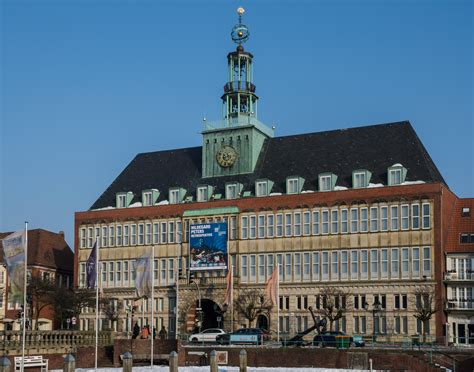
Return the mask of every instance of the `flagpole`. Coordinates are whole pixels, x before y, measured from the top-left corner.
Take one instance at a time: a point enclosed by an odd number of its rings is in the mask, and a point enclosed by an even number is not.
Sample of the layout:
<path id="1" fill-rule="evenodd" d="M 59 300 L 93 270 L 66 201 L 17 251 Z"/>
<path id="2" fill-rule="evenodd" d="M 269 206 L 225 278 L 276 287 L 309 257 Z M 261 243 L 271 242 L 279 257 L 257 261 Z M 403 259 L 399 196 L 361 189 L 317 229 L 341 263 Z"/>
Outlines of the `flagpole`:
<path id="1" fill-rule="evenodd" d="M 95 328 L 95 371 L 97 371 L 98 353 L 98 338 L 99 316 L 99 238 L 100 237 L 96 236 L 96 307 Z"/>
<path id="2" fill-rule="evenodd" d="M 154 245 L 152 245 L 152 259 L 150 265 L 150 271 L 152 287 L 151 294 L 151 320 L 150 324 L 151 350 L 151 368 L 153 368 L 154 346 L 154 333 L 155 335 L 154 328 L 154 269 Z"/>
<path id="3" fill-rule="evenodd" d="M 277 283 L 277 335 L 278 343 L 280 340 L 280 308 L 279 303 L 280 305 L 279 290 L 279 267 L 277 262 L 277 273 L 276 277 Z"/>
<path id="4" fill-rule="evenodd" d="M 28 223 L 29 222 L 25 221 L 25 255 L 24 272 L 23 305 L 23 317 L 22 322 L 23 326 L 22 335 L 22 351 L 21 372 L 25 371 L 24 370 L 25 346 L 26 332 L 26 307 L 27 285 L 27 274 L 28 252 Z"/>
<path id="5" fill-rule="evenodd" d="M 233 266 L 231 262 L 231 296 L 230 300 L 231 304 L 230 308 L 231 312 L 231 332 L 233 332 L 233 320 L 234 322 L 233 315 L 233 279 L 234 279 L 233 272 Z"/>
<path id="6" fill-rule="evenodd" d="M 180 256 L 178 256 L 177 259 L 176 283 L 176 295 L 175 316 L 175 336 L 176 340 L 178 340 L 179 334 L 178 335 L 179 322 L 178 318 L 179 310 L 179 283 L 180 275 L 179 275 L 181 267 L 181 263 Z"/>

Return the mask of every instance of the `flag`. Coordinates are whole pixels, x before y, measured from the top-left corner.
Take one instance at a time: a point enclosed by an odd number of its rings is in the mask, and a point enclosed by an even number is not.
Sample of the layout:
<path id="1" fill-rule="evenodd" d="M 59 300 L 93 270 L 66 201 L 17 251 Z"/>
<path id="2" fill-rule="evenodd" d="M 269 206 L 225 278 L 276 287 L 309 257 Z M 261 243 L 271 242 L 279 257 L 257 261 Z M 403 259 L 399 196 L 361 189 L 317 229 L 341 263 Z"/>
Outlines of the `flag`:
<path id="1" fill-rule="evenodd" d="M 228 273 L 226 279 L 227 287 L 226 291 L 224 304 L 229 305 L 231 305 L 233 294 L 233 269 L 231 265 L 229 269 L 228 268 Z"/>
<path id="2" fill-rule="evenodd" d="M 267 298 L 271 301 L 273 305 L 277 305 L 278 303 L 278 289 L 279 283 L 278 266 L 276 266 L 275 269 L 269 279 L 267 280 L 265 290 L 265 294 Z"/>
<path id="3" fill-rule="evenodd" d="M 95 288 L 96 284 L 97 268 L 97 242 L 96 242 L 93 247 L 89 257 L 86 263 L 87 284 L 87 288 L 91 289 Z"/>
<path id="4" fill-rule="evenodd" d="M 151 259 L 149 254 L 146 254 L 137 259 L 135 268 L 136 272 L 136 293 L 138 298 L 146 297 L 150 297 L 151 293 L 152 281 L 151 282 L 150 263 Z"/>
<path id="5" fill-rule="evenodd" d="M 10 291 L 12 298 L 18 301 L 23 297 L 25 276 L 26 254 L 25 256 L 26 248 L 26 231 L 22 230 L 11 234 L 2 240 L 3 246 L 4 258 L 10 280 Z"/>

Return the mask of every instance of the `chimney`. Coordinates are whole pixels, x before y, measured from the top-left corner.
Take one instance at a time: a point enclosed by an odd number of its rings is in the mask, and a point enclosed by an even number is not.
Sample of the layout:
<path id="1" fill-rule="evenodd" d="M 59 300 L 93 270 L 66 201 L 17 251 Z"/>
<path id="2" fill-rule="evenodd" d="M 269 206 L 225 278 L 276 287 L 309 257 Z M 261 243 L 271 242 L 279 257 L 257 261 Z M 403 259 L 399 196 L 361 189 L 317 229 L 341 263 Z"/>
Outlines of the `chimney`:
<path id="1" fill-rule="evenodd" d="M 58 234 L 61 236 L 62 236 L 63 240 L 65 237 L 65 235 L 64 231 L 61 230 L 61 232 L 60 230 Z"/>

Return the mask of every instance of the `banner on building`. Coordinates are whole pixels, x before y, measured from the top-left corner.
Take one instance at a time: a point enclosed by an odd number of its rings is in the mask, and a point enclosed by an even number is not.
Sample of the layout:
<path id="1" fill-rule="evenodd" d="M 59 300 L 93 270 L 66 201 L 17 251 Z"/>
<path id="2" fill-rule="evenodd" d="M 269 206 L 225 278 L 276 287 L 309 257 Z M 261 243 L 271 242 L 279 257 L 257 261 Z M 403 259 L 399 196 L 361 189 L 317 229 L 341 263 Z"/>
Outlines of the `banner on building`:
<path id="1" fill-rule="evenodd" d="M 136 294 L 138 298 L 146 297 L 150 297 L 152 289 L 152 278 L 150 270 L 151 268 L 151 258 L 149 254 L 145 254 L 136 260 L 136 264 L 135 268 L 136 272 Z"/>
<path id="2" fill-rule="evenodd" d="M 227 223 L 211 223 L 207 224 L 200 224 L 190 225 L 190 270 L 218 270 L 227 269 L 228 249 L 227 247 L 228 243 Z"/>
<path id="3" fill-rule="evenodd" d="M 10 280 L 10 290 L 11 296 L 14 301 L 20 302 L 23 297 L 24 288 L 26 257 L 25 258 L 26 231 L 19 231 L 9 235 L 4 239 L 2 241 L 4 255 L 4 259 Z"/>

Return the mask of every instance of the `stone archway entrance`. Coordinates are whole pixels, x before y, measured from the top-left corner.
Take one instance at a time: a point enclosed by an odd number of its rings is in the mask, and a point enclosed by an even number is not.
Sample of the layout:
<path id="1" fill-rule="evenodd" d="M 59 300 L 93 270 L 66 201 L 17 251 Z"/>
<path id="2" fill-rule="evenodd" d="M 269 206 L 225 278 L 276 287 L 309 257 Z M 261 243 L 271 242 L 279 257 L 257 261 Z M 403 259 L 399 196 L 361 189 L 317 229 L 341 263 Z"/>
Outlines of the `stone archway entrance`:
<path id="1" fill-rule="evenodd" d="M 200 328 L 201 331 L 210 328 L 223 328 L 224 322 L 224 317 L 223 312 L 219 305 L 213 301 L 209 299 L 201 299 L 201 307 L 199 310 L 199 301 L 193 302 L 189 308 L 187 314 L 187 332 L 198 332 Z"/>
<path id="2" fill-rule="evenodd" d="M 267 330 L 269 329 L 268 318 L 266 315 L 261 314 L 257 317 L 256 326 L 256 327 L 262 329 Z"/>

